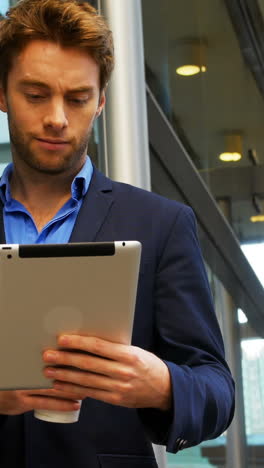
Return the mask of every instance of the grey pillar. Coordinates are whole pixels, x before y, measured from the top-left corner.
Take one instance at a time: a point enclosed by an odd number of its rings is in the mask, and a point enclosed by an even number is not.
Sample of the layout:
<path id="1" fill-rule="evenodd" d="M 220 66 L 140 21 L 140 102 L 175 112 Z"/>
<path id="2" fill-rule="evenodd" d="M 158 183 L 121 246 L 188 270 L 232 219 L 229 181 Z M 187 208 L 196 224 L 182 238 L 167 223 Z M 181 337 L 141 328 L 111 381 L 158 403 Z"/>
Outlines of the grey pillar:
<path id="1" fill-rule="evenodd" d="M 224 334 L 225 338 L 227 359 L 236 383 L 236 409 L 234 419 L 227 433 L 227 468 L 248 468 L 247 455 L 247 444 L 245 430 L 244 405 L 243 400 L 243 389 L 241 363 L 240 335 L 239 328 L 239 324 L 237 318 L 237 312 L 231 297 L 223 287 L 222 294 L 223 305 L 225 310 L 224 325 Z"/>
<path id="2" fill-rule="evenodd" d="M 231 296 L 221 284 L 218 291 L 221 299 L 223 314 L 223 333 L 225 341 L 226 357 L 236 383 L 236 409 L 234 419 L 230 427 L 227 432 L 227 453 L 226 468 L 248 468 L 247 445 L 245 427 L 244 405 L 243 392 L 242 367 L 242 358 L 240 338 L 240 330 L 237 315 L 237 310 Z M 230 222 L 230 204 L 228 200 L 220 200 L 218 205 L 226 217 Z"/>
<path id="3" fill-rule="evenodd" d="M 113 32 L 115 48 L 116 65 L 107 94 L 107 102 L 105 110 L 102 116 L 101 127 L 101 143 L 100 156 L 101 164 L 106 174 L 113 179 L 131 184 L 149 190 L 151 189 L 147 116 L 144 63 L 144 52 L 142 23 L 141 0 L 98 0 L 98 5 L 101 13 L 106 17 Z M 153 446 L 159 468 L 166 468 L 166 459 L 164 446 Z"/>
<path id="4" fill-rule="evenodd" d="M 141 0 L 99 0 L 99 4 L 102 14 L 106 17 L 113 32 L 115 48 L 116 65 L 107 94 L 107 104 L 103 115 L 104 147 L 104 158 L 106 172 L 111 178 L 150 190 L 150 173 L 147 116 L 145 82 L 143 36 L 142 27 Z"/>

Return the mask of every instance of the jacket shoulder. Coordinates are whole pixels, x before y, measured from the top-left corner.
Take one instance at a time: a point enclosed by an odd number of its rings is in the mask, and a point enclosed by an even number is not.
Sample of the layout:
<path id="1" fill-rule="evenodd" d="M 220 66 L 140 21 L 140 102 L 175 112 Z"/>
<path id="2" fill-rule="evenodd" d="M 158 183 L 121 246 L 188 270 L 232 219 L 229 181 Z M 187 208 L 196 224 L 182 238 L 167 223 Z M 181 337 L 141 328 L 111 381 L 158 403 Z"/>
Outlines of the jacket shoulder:
<path id="1" fill-rule="evenodd" d="M 112 181 L 113 193 L 116 200 L 121 200 L 127 204 L 136 204 L 144 209 L 144 208 L 148 207 L 149 209 L 162 210 L 166 209 L 167 213 L 171 211 L 175 215 L 177 211 L 188 214 L 193 213 L 193 210 L 187 205 L 181 202 L 171 199 L 165 197 L 154 192 L 149 191 L 132 185 L 121 182 Z"/>

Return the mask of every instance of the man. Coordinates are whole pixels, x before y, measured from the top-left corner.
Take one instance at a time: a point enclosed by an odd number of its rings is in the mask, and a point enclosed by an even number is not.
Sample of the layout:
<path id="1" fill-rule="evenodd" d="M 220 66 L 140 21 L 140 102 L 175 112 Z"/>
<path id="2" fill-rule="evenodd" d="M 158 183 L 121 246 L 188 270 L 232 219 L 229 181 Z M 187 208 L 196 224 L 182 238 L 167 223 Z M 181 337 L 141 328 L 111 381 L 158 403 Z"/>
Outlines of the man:
<path id="1" fill-rule="evenodd" d="M 174 452 L 221 434 L 232 420 L 234 393 L 232 378 L 224 359 L 222 341 L 213 309 L 206 276 L 196 235 L 194 218 L 190 208 L 128 185 L 112 182 L 93 167 L 87 153 L 89 138 L 94 121 L 100 114 L 105 104 L 105 91 L 113 66 L 113 49 L 111 33 L 103 20 L 88 3 L 68 0 L 21 0 L 0 23 L 0 109 L 8 115 L 13 164 L 6 169 L 0 184 L 3 218 L 1 243 L 35 243 L 125 240 L 139 240 L 143 247 L 132 346 L 120 345 L 89 336 L 60 336 L 57 349 L 44 352 L 45 375 L 54 381 L 53 389 L 38 391 L 29 390 L 0 392 L 0 464 L 4 467 L 107 467 L 156 467 L 151 442 L 167 445 L 167 450 Z M 70 425 L 47 423 L 33 417 L 34 409 L 53 409 L 59 411 L 70 411 L 79 408 L 78 400 L 83 400 L 79 422 Z M 74 349 L 91 353 L 95 356 L 70 351 Z M 87 307 L 89 307 L 89 287 L 87 287 Z"/>

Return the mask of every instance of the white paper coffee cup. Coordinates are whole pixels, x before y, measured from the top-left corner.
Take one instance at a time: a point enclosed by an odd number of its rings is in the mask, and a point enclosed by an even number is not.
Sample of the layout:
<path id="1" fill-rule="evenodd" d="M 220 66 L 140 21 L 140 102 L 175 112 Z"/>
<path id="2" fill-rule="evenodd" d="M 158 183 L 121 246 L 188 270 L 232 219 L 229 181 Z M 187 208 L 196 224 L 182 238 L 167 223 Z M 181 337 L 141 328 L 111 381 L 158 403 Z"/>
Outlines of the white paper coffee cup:
<path id="1" fill-rule="evenodd" d="M 72 411 L 63 412 L 61 411 L 50 410 L 46 410 L 42 409 L 44 410 L 35 410 L 34 413 L 35 418 L 39 419 L 43 421 L 57 423 L 73 423 L 78 421 L 79 419 L 80 409 Z M 81 401 L 78 402 L 81 403 Z"/>

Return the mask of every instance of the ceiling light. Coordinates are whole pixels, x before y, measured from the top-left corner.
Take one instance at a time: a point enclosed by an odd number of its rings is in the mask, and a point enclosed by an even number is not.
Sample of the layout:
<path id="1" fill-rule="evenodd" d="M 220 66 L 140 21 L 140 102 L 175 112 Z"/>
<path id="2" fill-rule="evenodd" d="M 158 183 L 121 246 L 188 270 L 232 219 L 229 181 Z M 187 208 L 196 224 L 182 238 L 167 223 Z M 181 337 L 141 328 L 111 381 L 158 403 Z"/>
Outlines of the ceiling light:
<path id="1" fill-rule="evenodd" d="M 200 73 L 201 70 L 200 67 L 199 67 L 195 65 L 185 65 L 176 69 L 176 73 L 182 76 L 191 76 Z"/>
<path id="2" fill-rule="evenodd" d="M 176 73 L 182 76 L 192 76 L 194 75 L 202 72 L 202 73 L 206 72 L 206 67 L 204 66 L 200 67 L 196 65 L 185 65 L 176 69 Z"/>
<path id="3" fill-rule="evenodd" d="M 254 223 L 257 222 L 264 222 L 264 215 L 254 215 L 256 216 L 251 216 L 250 219 L 250 221 Z"/>
<path id="4" fill-rule="evenodd" d="M 242 157 L 242 137 L 240 133 L 234 133 L 230 134 L 226 134 L 225 137 L 225 150 L 219 155 L 219 159 L 224 162 L 235 162 L 239 161 Z"/>
<path id="5" fill-rule="evenodd" d="M 240 153 L 234 152 L 233 153 L 229 152 L 225 152 L 220 154 L 219 159 L 224 162 L 236 162 L 240 160 L 242 156 Z"/>
<path id="6" fill-rule="evenodd" d="M 176 73 L 179 75 L 187 77 L 187 76 L 191 76 L 206 72 L 207 69 L 205 57 L 206 43 L 203 39 L 184 39 L 177 42 L 176 47 L 174 53 L 176 57 L 175 61 L 176 63 Z"/>

